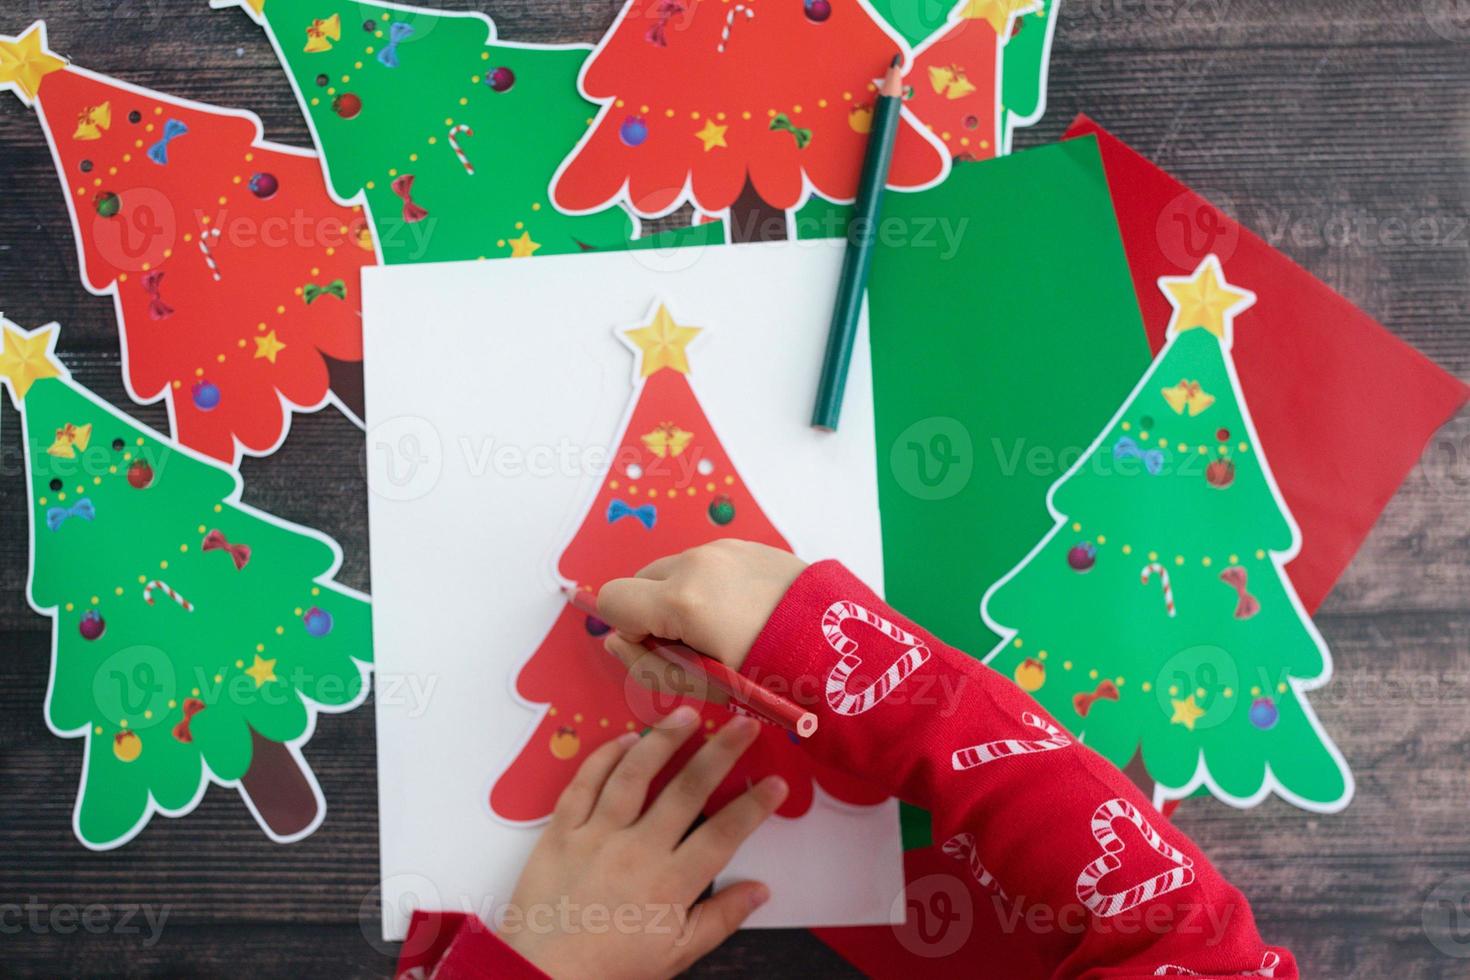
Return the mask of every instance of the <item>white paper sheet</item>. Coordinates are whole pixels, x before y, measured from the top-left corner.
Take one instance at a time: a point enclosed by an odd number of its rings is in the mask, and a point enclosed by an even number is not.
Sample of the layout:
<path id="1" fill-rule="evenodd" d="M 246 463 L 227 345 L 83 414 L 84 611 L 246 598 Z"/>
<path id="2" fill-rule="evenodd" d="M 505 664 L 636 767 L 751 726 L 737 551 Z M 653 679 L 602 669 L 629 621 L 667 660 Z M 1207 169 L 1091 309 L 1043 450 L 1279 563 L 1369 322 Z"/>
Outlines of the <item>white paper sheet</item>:
<path id="1" fill-rule="evenodd" d="M 508 896 L 539 829 L 504 824 L 488 808 L 488 788 L 538 719 L 511 694 L 514 674 L 542 639 L 560 608 L 555 563 L 598 485 L 632 395 L 634 354 L 613 332 L 645 324 L 653 302 L 663 300 L 680 323 L 705 328 L 691 352 L 691 383 L 719 437 L 765 512 L 799 555 L 809 560 L 836 556 L 877 589 L 882 586 L 870 371 L 865 322 L 853 363 L 839 433 L 817 434 L 808 425 L 842 254 L 840 242 L 728 246 L 366 269 L 363 288 L 379 761 L 384 934 L 401 939 L 413 908 L 468 909 L 489 920 Z M 829 800 L 818 790 L 813 808 L 797 821 L 774 819 L 742 849 L 722 880 L 763 879 L 773 886 L 773 899 L 751 919 L 753 927 L 889 923 L 903 883 L 896 802 L 856 809 Z"/>

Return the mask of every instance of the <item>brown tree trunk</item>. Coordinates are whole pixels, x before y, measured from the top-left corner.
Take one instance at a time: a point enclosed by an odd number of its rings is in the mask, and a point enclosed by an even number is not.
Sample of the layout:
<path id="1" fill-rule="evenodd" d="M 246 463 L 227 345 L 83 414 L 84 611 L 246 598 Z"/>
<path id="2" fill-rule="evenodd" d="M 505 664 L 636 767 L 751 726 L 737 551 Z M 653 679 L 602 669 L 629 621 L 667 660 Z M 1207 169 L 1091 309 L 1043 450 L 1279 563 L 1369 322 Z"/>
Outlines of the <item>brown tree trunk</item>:
<path id="1" fill-rule="evenodd" d="M 330 387 L 341 403 L 354 414 L 359 421 L 365 422 L 365 406 L 363 366 L 361 361 L 349 362 L 339 360 L 322 353 L 328 370 Z"/>
<path id="2" fill-rule="evenodd" d="M 1156 784 L 1146 769 L 1140 748 L 1123 770 L 1123 774 L 1133 782 L 1151 803 L 1154 798 Z"/>
<path id="3" fill-rule="evenodd" d="M 786 213 L 782 210 L 772 207 L 759 197 L 747 173 L 746 181 L 738 198 L 732 204 L 729 211 L 729 237 L 731 242 L 783 241 L 788 238 Z"/>
<path id="4" fill-rule="evenodd" d="M 269 740 L 252 729 L 252 762 L 240 782 L 240 793 L 249 800 L 260 819 L 273 834 L 281 838 L 292 838 L 305 832 L 317 821 L 321 810 L 321 802 L 308 775 L 293 753 L 283 744 Z"/>

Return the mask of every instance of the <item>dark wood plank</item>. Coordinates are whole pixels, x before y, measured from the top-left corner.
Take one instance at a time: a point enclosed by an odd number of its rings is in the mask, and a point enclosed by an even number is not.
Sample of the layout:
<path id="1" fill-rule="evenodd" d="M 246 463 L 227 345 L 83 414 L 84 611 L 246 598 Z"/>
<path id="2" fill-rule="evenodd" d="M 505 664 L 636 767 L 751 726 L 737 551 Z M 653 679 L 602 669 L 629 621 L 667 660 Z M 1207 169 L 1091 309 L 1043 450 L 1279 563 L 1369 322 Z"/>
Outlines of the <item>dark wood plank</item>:
<path id="1" fill-rule="evenodd" d="M 1086 111 L 1202 191 L 1451 371 L 1470 376 L 1470 178 L 1462 114 L 1470 99 L 1470 21 L 1453 0 L 1394 3 L 1383 0 L 1063 0 L 1047 120 L 1017 141 L 1024 147 L 1054 139 L 1075 112 Z M 1309 977 L 1463 977 L 1465 939 L 1435 918 L 1435 889 L 1470 886 L 1466 715 L 1470 702 L 1470 414 L 1441 431 L 1324 608 L 1318 622 L 1336 657 L 1337 679 L 1312 698 L 1359 776 L 1358 798 L 1343 815 L 1317 818 L 1274 802 L 1246 814 L 1204 800 L 1189 803 L 1179 820 L 1251 898 L 1264 934 L 1296 950 Z M 0 407 L 0 903 L 110 907 L 104 932 L 60 933 L 46 923 L 0 939 L 0 975 L 382 976 L 393 954 L 377 940 L 376 782 L 372 706 L 323 720 L 307 750 L 331 805 L 326 823 L 310 840 L 285 848 L 266 843 L 234 793 L 213 789 L 197 811 L 181 821 L 160 820 L 128 848 L 100 856 L 84 851 L 69 830 L 81 757 L 77 744 L 53 738 L 40 718 L 48 671 L 49 627 L 24 601 L 27 540 L 15 413 Z M 146 0 L 32 0 L 0 16 L 0 30 L 15 33 L 34 16 L 47 17 L 53 46 L 87 67 L 195 99 L 256 110 L 273 140 L 308 146 L 307 131 L 263 34 L 241 14 Z M 63 355 L 77 376 L 104 397 L 125 406 L 112 304 L 80 289 L 74 247 L 44 141 L 31 113 L 5 98 L 0 118 L 0 308 L 19 323 L 64 322 Z M 369 588 L 361 436 L 337 412 L 298 417 L 286 446 L 271 459 L 244 464 L 247 501 L 336 536 L 346 553 L 340 581 Z M 844 966 L 806 933 L 740 935 L 695 971 L 699 976 L 833 976 Z M 488 7 L 507 40 L 592 42 L 615 15 L 617 0 L 551 6 L 531 0 L 443 1 L 445 8 Z M 169 913 L 161 941 L 122 931 L 122 906 Z M 156 427 L 167 423 L 159 406 L 131 408 Z"/>

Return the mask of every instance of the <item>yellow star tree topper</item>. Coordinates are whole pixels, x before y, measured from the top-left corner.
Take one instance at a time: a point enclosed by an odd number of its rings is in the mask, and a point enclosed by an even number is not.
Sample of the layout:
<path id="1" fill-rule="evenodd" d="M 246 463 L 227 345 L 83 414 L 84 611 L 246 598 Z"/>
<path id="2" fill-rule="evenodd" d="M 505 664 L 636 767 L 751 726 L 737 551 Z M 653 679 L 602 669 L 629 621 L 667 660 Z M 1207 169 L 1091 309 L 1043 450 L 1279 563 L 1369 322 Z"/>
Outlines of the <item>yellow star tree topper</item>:
<path id="1" fill-rule="evenodd" d="M 47 49 L 44 23 L 38 21 L 19 37 L 0 36 L 0 87 L 13 88 L 27 106 L 33 105 L 44 77 L 52 72 L 64 69 L 68 63 Z"/>
<path id="2" fill-rule="evenodd" d="M 1174 310 L 1166 335 L 1171 337 L 1192 329 L 1204 329 L 1216 337 L 1227 348 L 1231 345 L 1234 317 L 1254 305 L 1257 297 L 1253 292 L 1233 286 L 1226 281 L 1218 257 L 1212 254 L 1205 258 L 1191 275 L 1178 277 L 1160 277 L 1159 283 Z"/>
<path id="3" fill-rule="evenodd" d="M 651 324 L 624 332 L 626 337 L 641 351 L 640 376 L 646 378 L 666 367 L 686 375 L 690 369 L 686 349 L 690 342 L 701 332 L 701 328 L 682 326 L 676 323 L 664 304 L 659 304 Z"/>
<path id="4" fill-rule="evenodd" d="M 54 347 L 59 324 L 52 323 L 28 332 L 0 318 L 0 381 L 10 390 L 13 403 L 18 408 L 35 381 L 64 376 L 65 370 L 54 357 Z"/>

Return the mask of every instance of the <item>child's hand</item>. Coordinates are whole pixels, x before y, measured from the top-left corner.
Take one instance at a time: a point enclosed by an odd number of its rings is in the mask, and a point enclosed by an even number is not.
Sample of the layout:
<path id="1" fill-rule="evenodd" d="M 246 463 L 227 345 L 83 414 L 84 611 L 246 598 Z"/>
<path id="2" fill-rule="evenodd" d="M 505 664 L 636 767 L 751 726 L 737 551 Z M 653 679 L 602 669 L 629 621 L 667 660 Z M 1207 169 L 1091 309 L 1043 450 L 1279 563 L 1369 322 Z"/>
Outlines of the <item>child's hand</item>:
<path id="1" fill-rule="evenodd" d="M 713 702 L 724 701 L 719 692 L 692 688 L 698 680 L 641 647 L 637 641 L 648 635 L 677 640 L 738 670 L 779 602 L 807 565 L 791 553 L 752 542 L 724 539 L 655 561 L 632 578 L 612 580 L 603 585 L 598 594 L 598 616 L 616 630 L 605 639 L 606 648 L 625 662 L 635 677 L 648 686 Z"/>
<path id="2" fill-rule="evenodd" d="M 600 747 L 588 757 L 560 797 L 548 827 L 533 852 L 498 927 L 504 941 L 552 978 L 625 978 L 668 977 L 678 973 L 723 942 L 770 893 L 764 885 L 752 882 L 735 883 L 696 905 L 695 900 L 756 828 L 784 801 L 789 787 L 779 776 L 768 776 L 684 837 L 713 792 L 758 734 L 759 722 L 736 716 L 699 749 L 643 813 L 651 780 L 698 729 L 698 713 L 682 706 L 644 737 L 629 733 Z"/>

